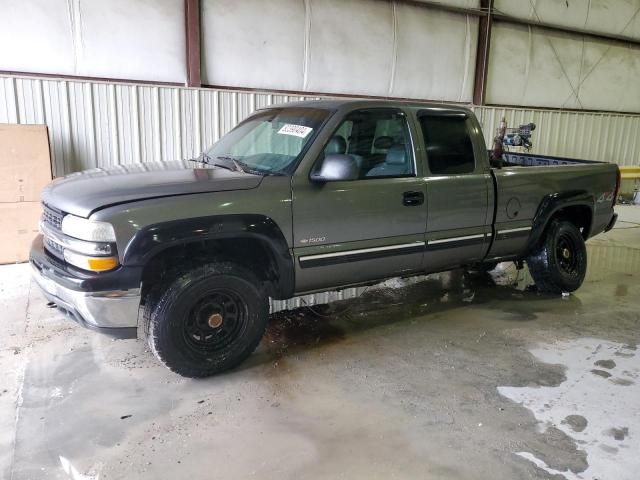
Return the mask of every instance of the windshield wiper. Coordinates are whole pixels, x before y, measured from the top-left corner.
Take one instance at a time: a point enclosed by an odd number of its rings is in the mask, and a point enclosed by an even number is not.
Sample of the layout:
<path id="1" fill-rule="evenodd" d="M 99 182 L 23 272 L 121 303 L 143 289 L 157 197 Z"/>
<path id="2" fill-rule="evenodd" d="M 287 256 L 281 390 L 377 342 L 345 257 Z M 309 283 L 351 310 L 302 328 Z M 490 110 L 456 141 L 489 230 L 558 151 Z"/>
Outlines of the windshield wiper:
<path id="1" fill-rule="evenodd" d="M 249 165 L 243 162 L 238 160 L 234 160 L 234 163 L 239 170 L 240 171 L 246 173 L 263 176 L 281 176 L 285 174 L 278 172 L 273 172 L 268 170 L 264 170 L 250 167 Z"/>
<path id="2" fill-rule="evenodd" d="M 188 161 L 192 161 L 197 163 L 201 163 L 214 166 L 224 168 L 233 171 L 237 171 L 244 172 L 244 170 L 238 165 L 236 160 L 230 157 L 220 156 L 216 157 L 216 159 L 227 160 L 232 162 L 233 166 L 226 163 L 218 162 L 213 161 L 212 157 L 207 154 L 208 153 L 203 152 L 202 154 L 194 158 L 188 159 Z"/>
<path id="3" fill-rule="evenodd" d="M 187 161 L 206 164 L 212 164 L 210 156 L 204 152 L 197 157 L 187 159 Z"/>
<path id="4" fill-rule="evenodd" d="M 216 157 L 232 161 L 237 171 L 256 175 L 267 176 L 282 176 L 287 174 L 281 172 L 259 169 L 251 166 L 239 159 L 226 156 L 221 157 Z"/>
<path id="5" fill-rule="evenodd" d="M 282 176 L 287 174 L 280 172 L 273 172 L 254 168 L 237 158 L 226 155 L 215 156 L 215 160 L 221 160 L 225 162 L 217 162 L 210 156 L 206 153 L 202 153 L 200 156 L 187 160 L 215 166 L 238 172 L 264 176 Z"/>
<path id="6" fill-rule="evenodd" d="M 239 159 L 229 156 L 217 156 L 216 159 L 224 160 L 230 162 L 233 167 L 231 169 L 229 165 L 220 165 L 232 170 L 244 173 L 263 176 L 271 174 L 265 171 L 254 168 Z M 215 165 L 219 165 L 216 162 Z"/>
<path id="7" fill-rule="evenodd" d="M 226 164 L 222 164 L 214 163 L 216 165 L 243 173 L 246 173 L 245 168 L 243 168 L 244 163 L 235 158 L 230 156 L 226 156 L 222 155 L 223 156 L 217 156 L 216 159 L 224 160 L 230 162 L 233 166 L 233 168 Z"/>

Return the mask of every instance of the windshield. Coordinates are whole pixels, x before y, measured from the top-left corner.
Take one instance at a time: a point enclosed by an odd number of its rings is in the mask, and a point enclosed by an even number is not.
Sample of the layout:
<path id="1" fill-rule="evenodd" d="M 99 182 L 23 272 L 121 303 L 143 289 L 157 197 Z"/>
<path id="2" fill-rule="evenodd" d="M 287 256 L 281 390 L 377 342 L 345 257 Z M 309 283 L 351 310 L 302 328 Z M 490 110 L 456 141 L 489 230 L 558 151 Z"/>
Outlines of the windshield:
<path id="1" fill-rule="evenodd" d="M 204 153 L 203 157 L 210 163 L 217 163 L 221 161 L 233 162 L 243 170 L 251 173 L 272 174 L 290 173 L 297 163 L 298 158 L 315 135 L 323 122 L 331 112 L 321 109 L 297 107 L 272 109 L 260 112 L 243 122 L 223 137 Z"/>

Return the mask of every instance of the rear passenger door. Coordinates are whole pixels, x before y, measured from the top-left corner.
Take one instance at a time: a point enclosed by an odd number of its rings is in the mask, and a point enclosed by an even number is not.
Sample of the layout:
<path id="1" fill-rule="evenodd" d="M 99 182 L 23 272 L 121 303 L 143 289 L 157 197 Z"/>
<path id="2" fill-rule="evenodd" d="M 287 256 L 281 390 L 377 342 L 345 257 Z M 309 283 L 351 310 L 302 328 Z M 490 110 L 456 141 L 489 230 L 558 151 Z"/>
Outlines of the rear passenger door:
<path id="1" fill-rule="evenodd" d="M 491 241 L 492 225 L 492 213 L 489 208 L 493 194 L 493 184 L 488 166 L 476 161 L 481 155 L 477 150 L 482 147 L 474 144 L 473 135 L 479 135 L 479 128 L 463 110 L 426 109 L 417 112 L 417 118 L 425 148 L 423 153 L 426 167 L 427 217 L 426 251 L 424 260 L 427 271 L 438 271 L 481 260 L 485 255 Z"/>
<path id="2" fill-rule="evenodd" d="M 421 172 L 417 167 L 410 125 L 406 113 L 400 109 L 380 108 L 369 108 L 348 113 L 330 130 L 319 154 L 307 168 L 297 169 L 292 181 L 294 254 L 296 262 L 296 289 L 298 293 L 369 281 L 421 270 L 424 250 L 424 235 L 426 224 L 425 191 Z M 338 154 L 351 156 L 359 166 L 360 174 L 358 180 L 315 183 L 310 181 L 308 173 L 319 167 L 327 154 Z"/>

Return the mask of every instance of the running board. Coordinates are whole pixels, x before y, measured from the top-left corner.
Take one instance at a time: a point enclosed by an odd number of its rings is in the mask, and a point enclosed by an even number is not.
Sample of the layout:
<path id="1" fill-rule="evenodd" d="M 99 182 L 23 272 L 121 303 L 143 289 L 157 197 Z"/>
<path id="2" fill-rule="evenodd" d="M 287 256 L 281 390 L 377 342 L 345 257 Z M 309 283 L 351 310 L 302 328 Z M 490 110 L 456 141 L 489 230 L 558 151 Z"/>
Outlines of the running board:
<path id="1" fill-rule="evenodd" d="M 389 288 L 403 288 L 409 285 L 421 282 L 429 277 L 426 275 L 418 275 L 416 276 L 403 278 L 399 277 L 392 278 L 376 284 L 367 286 L 351 287 L 339 290 L 328 291 L 298 296 L 284 300 L 278 300 L 270 299 L 270 313 L 275 313 L 280 311 L 291 310 L 303 307 L 326 304 L 338 301 L 353 299 L 359 297 L 366 291 L 374 291 L 378 289 Z"/>

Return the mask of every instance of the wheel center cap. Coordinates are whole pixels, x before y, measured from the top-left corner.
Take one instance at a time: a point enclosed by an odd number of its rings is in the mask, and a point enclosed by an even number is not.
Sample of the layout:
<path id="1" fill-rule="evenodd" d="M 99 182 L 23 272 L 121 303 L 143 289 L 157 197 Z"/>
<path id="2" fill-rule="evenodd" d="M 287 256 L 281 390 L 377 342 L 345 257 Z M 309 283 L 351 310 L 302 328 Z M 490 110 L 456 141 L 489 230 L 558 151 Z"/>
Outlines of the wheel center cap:
<path id="1" fill-rule="evenodd" d="M 223 322 L 223 317 L 220 313 L 216 313 L 209 316 L 208 321 L 208 325 L 212 328 L 217 328 L 221 326 Z"/>
<path id="2" fill-rule="evenodd" d="M 569 250 L 570 249 L 564 248 L 562 252 L 563 256 L 565 259 L 569 259 L 571 255 L 571 254 Z"/>

